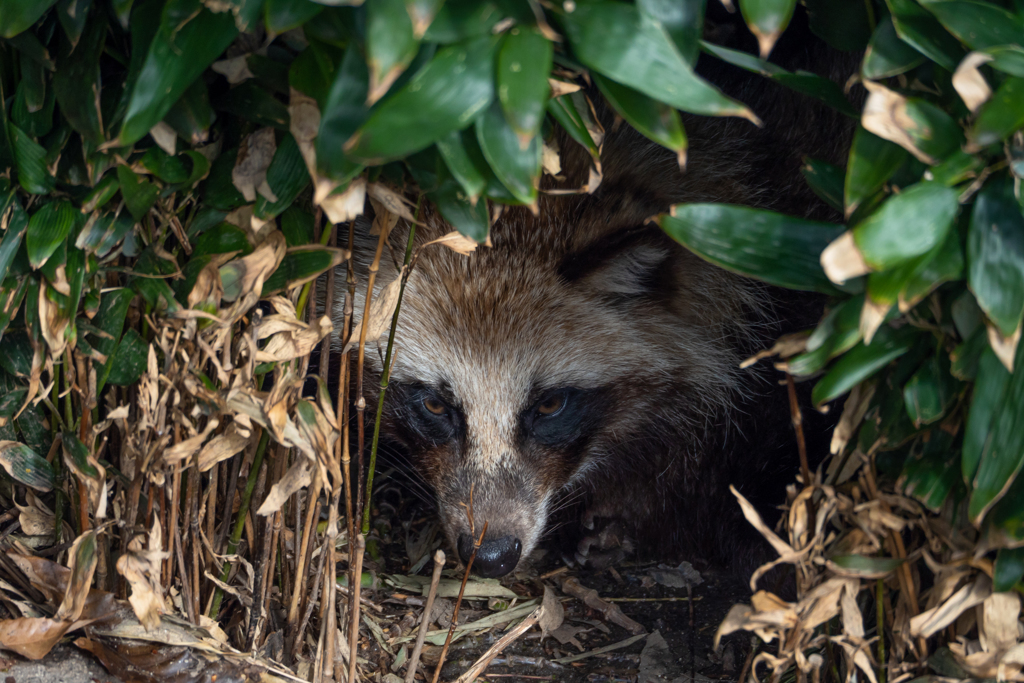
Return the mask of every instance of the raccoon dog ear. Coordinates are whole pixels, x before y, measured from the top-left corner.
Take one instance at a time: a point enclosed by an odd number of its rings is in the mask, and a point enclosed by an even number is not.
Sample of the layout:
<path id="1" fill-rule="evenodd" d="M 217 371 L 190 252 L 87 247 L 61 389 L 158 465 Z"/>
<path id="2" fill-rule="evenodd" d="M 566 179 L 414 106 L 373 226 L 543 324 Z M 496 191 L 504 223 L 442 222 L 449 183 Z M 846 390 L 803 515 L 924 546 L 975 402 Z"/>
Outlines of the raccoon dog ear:
<path id="1" fill-rule="evenodd" d="M 570 255 L 563 261 L 560 272 L 566 280 L 604 293 L 615 298 L 633 299 L 652 295 L 660 291 L 666 284 L 674 251 L 666 236 L 657 229 L 644 228 L 636 231 L 627 231 L 615 237 L 602 239 L 600 243 Z"/>

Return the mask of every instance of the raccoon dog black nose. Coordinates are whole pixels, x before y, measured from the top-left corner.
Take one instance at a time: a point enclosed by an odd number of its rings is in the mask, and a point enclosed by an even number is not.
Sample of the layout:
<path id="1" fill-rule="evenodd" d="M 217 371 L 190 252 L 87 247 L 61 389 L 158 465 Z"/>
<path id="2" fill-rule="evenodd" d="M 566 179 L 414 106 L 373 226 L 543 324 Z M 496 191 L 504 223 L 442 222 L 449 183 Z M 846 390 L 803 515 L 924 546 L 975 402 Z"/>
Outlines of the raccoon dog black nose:
<path id="1" fill-rule="evenodd" d="M 480 545 L 473 563 L 473 570 L 481 576 L 486 577 L 498 577 L 509 573 L 517 566 L 522 550 L 522 543 L 512 535 L 497 539 L 487 540 Z M 461 534 L 458 541 L 458 549 L 460 557 L 464 563 L 468 563 L 473 551 L 474 539 L 468 534 Z"/>

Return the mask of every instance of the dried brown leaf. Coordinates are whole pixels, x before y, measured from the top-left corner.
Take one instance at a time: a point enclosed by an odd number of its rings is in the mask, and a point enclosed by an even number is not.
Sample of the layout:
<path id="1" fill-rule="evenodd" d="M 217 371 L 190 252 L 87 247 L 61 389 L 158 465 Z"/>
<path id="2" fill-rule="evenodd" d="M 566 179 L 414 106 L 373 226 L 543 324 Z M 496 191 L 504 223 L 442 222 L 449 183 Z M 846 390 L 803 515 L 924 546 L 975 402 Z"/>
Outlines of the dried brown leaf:
<path id="1" fill-rule="evenodd" d="M 956 69 L 952 77 L 952 85 L 972 113 L 976 113 L 979 108 L 992 96 L 992 90 L 978 69 L 981 65 L 992 60 L 993 56 L 980 52 L 970 52 L 961 62 Z"/>
<path id="2" fill-rule="evenodd" d="M 841 284 L 852 278 L 860 276 L 870 272 L 870 269 L 856 245 L 851 231 L 846 231 L 824 249 L 819 260 L 826 274 L 833 283 Z"/>
<path id="3" fill-rule="evenodd" d="M 424 244 L 423 248 L 429 245 L 438 244 L 445 246 L 459 254 L 467 256 L 475 251 L 479 245 L 476 241 L 456 231 L 452 231 L 439 238 L 430 241 Z"/>
<path id="4" fill-rule="evenodd" d="M 915 636 L 929 637 L 947 626 L 959 617 L 963 612 L 980 604 L 991 594 L 991 580 L 983 574 L 979 574 L 972 584 L 965 586 L 955 593 L 941 605 L 921 613 L 911 619 L 911 634 Z"/>
<path id="5" fill-rule="evenodd" d="M 554 591 L 550 586 L 545 585 L 539 622 L 542 632 L 545 636 L 560 628 L 564 620 L 564 608 Z"/>
<path id="6" fill-rule="evenodd" d="M 274 129 L 270 127 L 264 127 L 249 135 L 244 139 L 239 149 L 235 165 L 232 171 L 232 183 L 245 198 L 248 203 L 256 201 L 256 189 L 266 182 L 266 173 L 276 151 L 276 142 Z"/>
<path id="7" fill-rule="evenodd" d="M 230 424 L 224 433 L 214 437 L 201 449 L 197 461 L 200 472 L 208 472 L 215 464 L 228 459 L 240 452 L 247 446 L 251 439 L 251 432 L 246 434 L 241 433 L 235 424 Z"/>
<path id="8" fill-rule="evenodd" d="M 312 470 L 313 464 L 308 458 L 301 458 L 291 466 L 279 481 L 275 483 L 257 512 L 261 517 L 277 512 L 292 495 L 312 483 Z"/>
<path id="9" fill-rule="evenodd" d="M 156 628 L 160 623 L 160 615 L 164 610 L 163 588 L 161 581 L 161 562 L 170 555 L 162 549 L 162 533 L 159 521 L 155 519 L 153 527 L 148 535 L 148 545 L 144 535 L 137 535 L 129 542 L 128 551 L 119 558 L 116 564 L 117 571 L 127 580 L 131 588 L 130 603 L 137 617 L 147 631 Z"/>
<path id="10" fill-rule="evenodd" d="M 366 333 L 366 344 L 375 343 L 383 334 L 389 330 L 394 312 L 397 306 L 401 289 L 401 281 L 405 268 L 404 266 L 401 273 L 391 282 L 380 290 L 371 303 L 368 323 Z M 342 352 L 348 351 L 359 344 L 362 331 L 363 320 L 359 320 L 353 327 L 349 339 Z"/>
<path id="11" fill-rule="evenodd" d="M 315 191 L 314 202 L 322 208 L 332 223 L 342 223 L 354 219 L 363 213 L 366 199 L 366 179 L 361 176 L 352 181 L 342 193 L 334 193 L 337 184 L 318 178 Z"/>
<path id="12" fill-rule="evenodd" d="M 901 95 L 877 83 L 865 80 L 863 84 L 868 90 L 869 94 L 862 113 L 861 123 L 865 129 L 884 139 L 891 141 L 903 147 L 923 163 L 934 165 L 937 161 L 917 147 L 908 130 L 917 130 L 918 124 L 906 113 L 907 99 Z"/>

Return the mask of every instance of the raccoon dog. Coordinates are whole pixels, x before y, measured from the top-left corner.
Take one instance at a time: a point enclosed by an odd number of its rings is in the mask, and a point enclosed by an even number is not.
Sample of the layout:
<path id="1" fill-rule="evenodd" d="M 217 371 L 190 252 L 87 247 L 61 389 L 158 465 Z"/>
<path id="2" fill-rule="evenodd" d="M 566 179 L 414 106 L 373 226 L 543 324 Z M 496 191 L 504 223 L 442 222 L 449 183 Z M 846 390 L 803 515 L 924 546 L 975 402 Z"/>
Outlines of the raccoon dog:
<path id="1" fill-rule="evenodd" d="M 485 520 L 488 530 L 472 566 L 485 577 L 507 574 L 535 549 L 555 517 L 584 513 L 584 527 L 616 519 L 645 552 L 669 551 L 725 563 L 749 537 L 727 485 L 735 484 L 752 499 L 778 503 L 797 466 L 787 408 L 769 368 L 740 370 L 741 359 L 774 338 L 794 312 L 768 288 L 709 264 L 666 237 L 648 218 L 679 202 L 715 201 L 760 206 L 800 215 L 825 214 L 798 174 L 802 152 L 835 160 L 850 126 L 770 84 L 719 66 L 726 91 L 753 105 L 767 123 L 761 130 L 742 120 L 687 118 L 691 144 L 686 171 L 681 172 L 674 156 L 605 115 L 604 182 L 592 195 L 543 196 L 536 216 L 523 207 L 506 210 L 491 229 L 492 246 L 465 257 L 437 245 L 423 250 L 407 284 L 395 342 L 397 350 L 382 415 L 386 450 L 404 452 L 436 493 L 438 512 L 449 542 L 466 562 Z M 561 139 L 563 181 L 544 181 L 560 187 L 580 187 L 587 179 L 588 157 L 572 140 Z M 453 229 L 428 206 L 414 240 L 419 246 Z M 377 281 L 385 284 L 398 275 L 386 255 Z M 390 239 L 399 253 L 408 233 L 399 227 Z M 366 356 L 379 377 L 379 354 L 371 348 Z M 363 267 L 376 238 L 363 237 Z M 814 320 L 814 310 L 795 311 L 802 324 Z M 471 499 L 475 531 L 465 510 Z"/>

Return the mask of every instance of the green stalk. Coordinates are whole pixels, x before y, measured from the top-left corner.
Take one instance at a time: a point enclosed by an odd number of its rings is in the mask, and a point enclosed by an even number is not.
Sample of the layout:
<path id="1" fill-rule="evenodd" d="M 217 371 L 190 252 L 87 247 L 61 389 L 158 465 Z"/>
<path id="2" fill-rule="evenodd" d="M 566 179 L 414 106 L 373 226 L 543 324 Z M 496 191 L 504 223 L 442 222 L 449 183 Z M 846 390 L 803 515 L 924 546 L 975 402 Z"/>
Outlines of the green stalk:
<path id="1" fill-rule="evenodd" d="M 234 528 L 228 544 L 226 555 L 234 554 L 237 549 L 244 527 L 244 522 L 250 506 L 252 496 L 265 453 L 269 442 L 269 429 L 264 428 L 250 470 L 237 515 Z M 216 619 L 218 614 L 223 595 L 222 590 L 218 587 L 215 592 L 209 615 L 211 619 Z M 228 581 L 230 570 L 230 564 L 226 562 L 221 571 L 220 580 L 224 582 Z"/>
<path id="2" fill-rule="evenodd" d="M 381 377 L 379 394 L 367 474 L 366 489 L 366 498 L 363 513 L 361 532 L 365 537 L 369 532 L 369 527 L 372 491 L 382 414 L 386 392 L 389 382 L 394 340 L 403 296 L 409 273 L 409 266 L 412 256 L 416 222 L 412 222 L 410 228 L 404 260 L 404 268 L 398 298 L 392 320 Z M 418 199 L 416 211 L 416 221 L 419 221 L 420 211 L 420 204 Z"/>
<path id="3" fill-rule="evenodd" d="M 314 280 L 311 280 L 303 285 L 299 298 L 296 305 L 296 311 L 300 320 L 306 307 L 308 297 L 311 290 L 311 286 Z M 326 246 L 330 239 L 331 229 L 323 229 L 319 242 L 321 246 Z"/>

